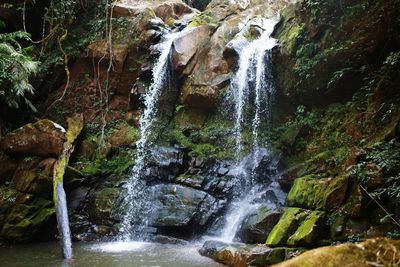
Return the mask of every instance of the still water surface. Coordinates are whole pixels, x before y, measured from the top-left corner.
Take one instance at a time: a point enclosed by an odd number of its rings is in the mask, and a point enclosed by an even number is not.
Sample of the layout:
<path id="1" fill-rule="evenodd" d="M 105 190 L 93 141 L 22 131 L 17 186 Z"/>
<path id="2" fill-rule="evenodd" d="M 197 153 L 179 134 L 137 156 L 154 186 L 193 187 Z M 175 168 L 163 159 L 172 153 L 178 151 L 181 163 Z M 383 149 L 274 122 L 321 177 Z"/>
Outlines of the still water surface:
<path id="1" fill-rule="evenodd" d="M 165 245 L 153 243 L 131 242 L 112 242 L 108 243 L 74 243 L 74 255 L 75 261 L 72 263 L 67 263 L 61 259 L 60 247 L 58 243 L 45 243 L 0 247 L 0 266 L 15 267 L 35 266 L 42 267 L 106 267 L 118 266 L 125 267 L 162 267 L 166 266 L 171 267 L 215 267 L 222 266 L 207 258 L 199 255 L 197 251 L 198 247 L 194 245 L 181 246 L 179 245 Z"/>

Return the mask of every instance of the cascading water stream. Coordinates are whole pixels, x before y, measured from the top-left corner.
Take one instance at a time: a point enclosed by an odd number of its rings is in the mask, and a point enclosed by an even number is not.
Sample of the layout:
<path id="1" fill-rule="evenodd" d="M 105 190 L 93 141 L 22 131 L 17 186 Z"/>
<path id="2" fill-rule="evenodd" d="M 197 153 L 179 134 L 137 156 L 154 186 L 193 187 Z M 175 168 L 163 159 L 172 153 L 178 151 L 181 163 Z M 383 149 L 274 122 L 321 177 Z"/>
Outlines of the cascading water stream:
<path id="1" fill-rule="evenodd" d="M 148 208 L 146 204 L 147 200 L 147 193 L 145 182 L 142 178 L 146 163 L 146 158 L 151 141 L 150 139 L 158 109 L 158 101 L 168 81 L 169 61 L 170 52 L 173 42 L 180 35 L 180 32 L 168 34 L 163 42 L 159 45 L 161 53 L 153 69 L 153 81 L 147 92 L 144 96 L 144 109 L 140 119 L 140 138 L 136 143 L 137 149 L 137 153 L 134 166 L 129 179 L 126 185 L 127 193 L 124 200 L 125 208 L 125 214 L 121 223 L 120 232 L 120 240 L 125 241 L 130 241 L 134 230 L 139 233 L 148 224 L 146 216 L 141 216 Z M 141 238 L 139 235 L 137 238 Z"/>
<path id="2" fill-rule="evenodd" d="M 262 114 L 267 123 L 270 118 L 269 112 L 271 99 L 274 89 L 271 68 L 270 51 L 276 44 L 276 40 L 271 35 L 276 24 L 276 20 L 266 20 L 264 33 L 257 39 L 247 45 L 241 52 L 239 59 L 239 68 L 232 80 L 230 87 L 230 92 L 233 97 L 235 104 L 235 114 L 236 116 L 234 130 L 236 146 L 236 159 L 240 158 L 243 146 L 242 134 L 245 122 L 246 110 L 250 105 L 254 107 L 253 116 L 251 121 L 252 133 L 252 141 L 253 151 L 251 155 L 253 162 L 250 169 L 245 167 L 243 162 L 237 162 L 235 178 L 238 184 L 245 184 L 245 188 L 240 190 L 243 192 L 233 201 L 229 208 L 225 219 L 225 223 L 220 235 L 217 239 L 227 242 L 232 242 L 238 229 L 246 215 L 256 210 L 260 206 L 253 202 L 266 192 L 256 185 L 255 176 L 255 170 L 259 164 L 260 156 L 259 132 L 261 123 L 261 116 Z M 254 99 L 249 99 L 252 93 Z"/>

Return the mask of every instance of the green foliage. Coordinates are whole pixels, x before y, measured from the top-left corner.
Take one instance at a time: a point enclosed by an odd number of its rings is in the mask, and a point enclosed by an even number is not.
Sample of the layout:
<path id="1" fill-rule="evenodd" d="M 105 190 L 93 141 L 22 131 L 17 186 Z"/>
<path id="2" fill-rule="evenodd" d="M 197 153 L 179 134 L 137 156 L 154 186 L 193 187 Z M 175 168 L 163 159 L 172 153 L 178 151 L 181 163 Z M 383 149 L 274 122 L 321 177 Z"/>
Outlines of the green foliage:
<path id="1" fill-rule="evenodd" d="M 400 63 L 400 52 L 391 52 L 387 57 L 385 61 L 384 60 L 384 65 L 387 65 L 394 66 Z"/>
<path id="2" fill-rule="evenodd" d="M 93 161 L 85 158 L 80 158 L 76 165 L 81 172 L 86 176 L 92 177 L 94 176 L 115 174 L 119 175 L 126 174 L 133 165 L 134 163 L 134 152 L 130 149 L 126 149 L 124 150 L 120 150 L 119 153 L 109 158 L 105 158 L 100 156 L 96 157 Z"/>
<path id="3" fill-rule="evenodd" d="M 371 195 L 378 198 L 387 197 L 397 202 L 400 202 L 400 144 L 394 139 L 389 142 L 379 142 L 374 144 L 369 150 L 365 158 L 352 167 L 349 171 L 349 174 L 360 181 L 363 186 L 368 187 L 369 181 L 379 174 L 384 181 L 383 186 L 374 190 Z M 371 164 L 375 164 L 381 171 L 377 174 L 371 171 Z"/>
<path id="4" fill-rule="evenodd" d="M 9 107 L 16 108 L 20 107 L 21 102 L 25 102 L 33 111 L 37 111 L 28 98 L 28 96 L 34 94 L 34 87 L 30 84 L 29 79 L 38 69 L 39 63 L 35 61 L 26 53 L 26 49 L 23 49 L 20 43 L 22 41 L 31 41 L 29 34 L 17 31 L 17 32 L 0 34 L 0 97 Z"/>

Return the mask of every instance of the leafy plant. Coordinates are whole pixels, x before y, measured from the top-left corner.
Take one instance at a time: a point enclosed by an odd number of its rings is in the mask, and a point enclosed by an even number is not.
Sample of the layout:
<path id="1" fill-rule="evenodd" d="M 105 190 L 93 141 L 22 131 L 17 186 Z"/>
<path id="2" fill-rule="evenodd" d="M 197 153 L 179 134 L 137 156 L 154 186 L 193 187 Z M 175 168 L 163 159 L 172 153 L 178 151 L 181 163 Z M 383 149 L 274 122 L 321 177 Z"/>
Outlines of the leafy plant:
<path id="1" fill-rule="evenodd" d="M 38 71 L 39 62 L 32 60 L 21 46 L 20 41 L 31 41 L 29 34 L 19 31 L 17 32 L 0 34 L 0 98 L 10 107 L 15 108 L 19 108 L 21 102 L 25 102 L 32 110 L 36 112 L 36 109 L 27 97 L 34 93 L 34 89 L 29 80 L 30 77 Z"/>

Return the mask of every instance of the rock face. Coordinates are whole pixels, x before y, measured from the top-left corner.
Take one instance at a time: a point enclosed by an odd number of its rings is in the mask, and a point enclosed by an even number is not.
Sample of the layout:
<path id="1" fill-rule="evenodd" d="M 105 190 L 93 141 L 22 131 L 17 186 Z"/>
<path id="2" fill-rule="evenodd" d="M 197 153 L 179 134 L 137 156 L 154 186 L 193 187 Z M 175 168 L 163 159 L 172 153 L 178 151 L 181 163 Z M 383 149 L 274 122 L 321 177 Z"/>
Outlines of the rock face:
<path id="1" fill-rule="evenodd" d="M 352 9 L 359 2 L 349 2 L 341 9 L 337 9 L 336 2 L 330 1 L 314 6 L 305 2 L 300 1 L 282 12 L 282 23 L 276 32 L 276 36 L 282 44 L 275 58 L 275 69 L 278 86 L 286 96 L 290 98 L 292 102 L 313 106 L 324 105 L 338 101 L 347 101 L 362 84 L 361 76 L 356 71 L 364 64 L 362 59 L 376 60 L 377 52 L 381 50 L 385 42 L 390 39 L 391 31 L 396 30 L 392 22 L 396 20 L 396 13 L 390 6 L 397 5 L 396 1 L 388 1 L 375 6 L 364 6 L 370 19 L 366 20 L 366 13 L 356 11 Z M 336 33 L 332 29 L 341 27 L 346 34 Z M 344 71 L 340 75 L 336 74 L 335 79 L 335 71 Z M 324 68 L 326 62 L 330 62 L 329 68 Z M 378 16 L 384 16 L 386 20 L 381 20 Z M 352 31 L 354 27 L 358 29 L 356 32 Z"/>
<path id="2" fill-rule="evenodd" d="M 39 120 L 38 122 L 26 125 L 9 134 L 0 140 L 0 150 L 1 150 L 8 154 L 16 156 L 26 156 L 53 157 L 57 156 L 61 153 L 64 141 L 66 140 L 65 131 L 61 126 L 49 120 Z"/>
<path id="3" fill-rule="evenodd" d="M 336 246 L 318 248 L 304 253 L 301 255 L 290 260 L 273 266 L 278 267 L 300 267 L 317 266 L 322 263 L 326 266 L 346 266 L 350 267 L 363 266 L 396 266 L 400 260 L 400 253 L 399 255 L 400 243 L 398 240 L 392 240 L 381 238 L 376 239 L 370 239 L 362 243 L 356 244 L 343 244 Z"/>
<path id="4" fill-rule="evenodd" d="M 266 18 L 272 18 L 278 10 L 288 3 L 285 1 L 277 1 L 267 4 L 263 1 L 236 1 L 227 3 L 226 1 L 214 0 L 208 5 L 206 10 L 202 14 L 195 17 L 189 27 L 205 27 L 201 25 L 217 28 L 213 31 L 209 32 L 207 45 L 199 46 L 192 60 L 185 69 L 184 74 L 189 77 L 185 82 L 182 88 L 180 97 L 181 101 L 189 106 L 206 110 L 214 108 L 218 101 L 221 90 L 227 86 L 235 64 L 237 60 L 234 55 L 224 52 L 231 40 L 246 35 L 254 21 L 261 17 Z M 203 31 L 202 35 L 206 36 L 206 32 Z"/>

